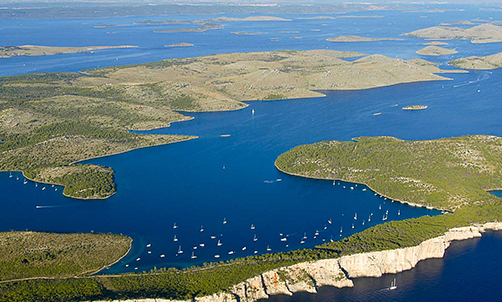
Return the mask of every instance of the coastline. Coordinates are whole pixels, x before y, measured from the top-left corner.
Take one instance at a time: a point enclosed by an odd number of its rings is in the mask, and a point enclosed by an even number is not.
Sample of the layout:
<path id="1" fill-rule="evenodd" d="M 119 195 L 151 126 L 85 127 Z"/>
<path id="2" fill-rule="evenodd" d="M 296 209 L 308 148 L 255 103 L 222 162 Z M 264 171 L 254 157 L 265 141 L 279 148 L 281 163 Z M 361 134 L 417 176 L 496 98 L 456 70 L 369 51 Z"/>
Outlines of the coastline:
<path id="1" fill-rule="evenodd" d="M 267 299 L 271 296 L 280 294 L 290 296 L 298 292 L 317 293 L 318 288 L 325 286 L 333 286 L 339 288 L 354 286 L 352 279 L 364 277 L 380 277 L 385 274 L 394 274 L 413 269 L 422 260 L 444 257 L 445 252 L 452 242 L 482 237 L 482 234 L 489 230 L 502 231 L 502 222 L 489 222 L 481 225 L 474 225 L 450 229 L 441 236 L 426 240 L 415 246 L 396 249 L 354 254 L 331 259 L 304 262 L 266 272 L 233 286 L 227 290 L 207 296 L 194 298 L 189 300 L 175 300 L 155 298 L 116 300 L 111 301 L 116 302 L 234 302 L 255 302 L 262 299 Z M 95 302 L 106 302 L 103 300 L 95 300 Z"/>
<path id="2" fill-rule="evenodd" d="M 134 240 L 130 237 L 129 247 L 127 251 L 119 258 L 114 262 L 110 264 L 106 265 L 99 269 L 95 271 L 85 272 L 81 273 L 80 275 L 86 274 L 95 275 L 105 269 L 116 264 L 126 257 L 130 252 L 132 249 L 132 245 Z"/>
<path id="3" fill-rule="evenodd" d="M 452 210 L 423 205 L 424 204 L 419 204 L 400 199 L 392 198 L 386 195 L 380 193 L 367 184 L 362 182 L 349 181 L 347 180 L 336 178 L 335 179 L 329 178 L 325 178 L 305 176 L 300 174 L 292 173 L 285 171 L 281 169 L 277 166 L 276 162 L 273 163 L 276 169 L 285 174 L 297 177 L 312 179 L 324 180 L 337 181 L 342 181 L 347 183 L 351 183 L 363 185 L 368 187 L 372 191 L 381 197 L 389 199 L 392 202 L 398 202 L 413 207 L 424 207 L 428 209 L 448 212 L 452 212 Z M 496 190 L 490 190 L 493 191 L 498 191 Z"/>
<path id="4" fill-rule="evenodd" d="M 168 145 L 170 144 L 183 142 L 199 138 L 198 136 L 190 136 L 188 138 L 174 142 L 170 142 L 151 146 L 147 146 L 130 149 L 123 151 L 105 155 L 92 157 L 73 162 L 72 162 L 67 165 L 72 165 L 76 164 L 90 160 L 107 157 L 109 156 L 113 156 L 141 149 L 154 147 Z M 2 172 L 18 172 L 22 173 L 23 177 L 30 181 L 42 184 L 51 185 L 55 185 L 60 186 L 64 188 L 66 186 L 58 183 L 54 183 L 35 180 L 30 178 L 26 176 L 22 170 L 3 170 Z M 115 192 L 105 197 L 100 197 L 86 198 L 70 196 L 62 193 L 64 197 L 80 200 L 103 200 L 107 199 L 116 194 L 116 190 Z"/>

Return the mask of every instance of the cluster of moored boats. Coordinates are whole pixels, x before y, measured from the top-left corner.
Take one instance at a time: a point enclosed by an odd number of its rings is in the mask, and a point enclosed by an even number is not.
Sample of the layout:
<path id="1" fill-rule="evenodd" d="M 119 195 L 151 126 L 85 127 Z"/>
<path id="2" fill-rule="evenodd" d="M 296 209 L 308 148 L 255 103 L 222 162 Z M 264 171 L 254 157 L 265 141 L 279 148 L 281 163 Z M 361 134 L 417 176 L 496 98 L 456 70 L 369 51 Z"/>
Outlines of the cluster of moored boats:
<path id="1" fill-rule="evenodd" d="M 49 186 L 52 188 L 54 188 L 54 191 L 58 191 L 58 188 L 53 184 Z M 28 184 L 28 180 L 26 178 L 23 180 L 23 184 L 26 185 Z M 42 191 L 45 191 L 47 187 L 48 186 L 42 185 L 41 188 Z M 18 176 L 16 176 L 16 181 L 19 181 L 20 179 L 20 177 Z M 9 175 L 9 178 L 13 178 L 13 176 L 11 172 Z M 36 181 L 35 183 L 35 187 L 38 187 L 38 183 Z"/>

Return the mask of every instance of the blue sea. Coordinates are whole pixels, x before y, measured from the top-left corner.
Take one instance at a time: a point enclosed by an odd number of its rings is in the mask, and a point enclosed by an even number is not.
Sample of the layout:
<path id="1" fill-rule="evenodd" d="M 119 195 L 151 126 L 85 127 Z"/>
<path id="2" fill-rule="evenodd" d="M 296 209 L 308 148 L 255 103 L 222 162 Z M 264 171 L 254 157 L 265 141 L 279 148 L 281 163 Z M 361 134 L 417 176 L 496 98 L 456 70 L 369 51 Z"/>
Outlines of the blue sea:
<path id="1" fill-rule="evenodd" d="M 145 271 L 162 267 L 185 267 L 251 255 L 313 247 L 324 242 L 340 239 L 382 222 L 383 215 L 388 212 L 389 221 L 441 214 L 437 211 L 406 206 L 377 196 L 363 185 L 299 178 L 283 174 L 275 169 L 274 160 L 282 153 L 297 145 L 333 139 L 346 141 L 359 136 L 389 135 L 408 140 L 431 139 L 471 134 L 488 134 L 502 136 L 501 74 L 500 70 L 476 71 L 465 74 L 445 74 L 452 80 L 406 84 L 358 91 L 325 92 L 327 97 L 276 101 L 249 101 L 249 107 L 239 111 L 210 113 L 184 113 L 195 118 L 147 133 L 196 135 L 201 138 L 186 142 L 144 149 L 88 161 L 93 163 L 112 167 L 116 171 L 117 194 L 107 200 L 83 201 L 64 198 L 61 188 L 26 182 L 19 172 L 0 172 L 1 208 L 0 231 L 25 230 L 60 232 L 109 232 L 126 234 L 134 239 L 132 253 L 103 273 Z M 195 33 L 156 33 L 152 31 L 179 28 L 186 25 L 168 25 L 134 24 L 139 21 L 177 19 L 184 20 L 213 18 L 214 16 L 166 16 L 88 19 L 38 19 L 0 20 L 0 45 L 22 45 L 29 44 L 54 46 L 137 45 L 136 49 L 101 50 L 90 54 L 76 54 L 0 59 L 0 76 L 6 76 L 40 72 L 71 72 L 100 67 L 149 62 L 166 59 L 234 52 L 319 49 L 350 50 L 405 59 L 421 58 L 436 62 L 444 69 L 452 69 L 445 64 L 451 59 L 473 55 L 488 55 L 502 51 L 501 43 L 477 44 L 459 40 L 448 41 L 450 48 L 456 48 L 459 54 L 437 57 L 423 57 L 415 53 L 426 40 L 399 36 L 400 34 L 450 21 L 479 19 L 502 20 L 502 12 L 481 11 L 476 7 L 463 7 L 465 11 L 437 13 L 405 13 L 393 11 L 380 11 L 350 14 L 383 16 L 378 18 L 298 20 L 305 16 L 283 15 L 290 22 L 227 22 L 224 29 Z M 324 288 L 315 296 L 301 294 L 287 299 L 325 301 L 339 299 L 409 301 L 409 297 L 431 286 L 431 274 L 446 284 L 461 284 L 469 281 L 449 272 L 467 265 L 485 265 L 498 252 L 489 245 L 502 245 L 498 234 L 488 238 L 455 245 L 444 260 L 423 261 L 416 270 L 398 275 L 406 280 L 391 296 L 367 294 L 389 282 L 389 278 L 357 280 L 355 289 L 339 290 Z M 378 38 L 401 38 L 405 40 L 355 43 L 329 43 L 325 38 L 353 34 Z M 400 110 L 404 105 L 427 104 L 427 110 L 413 112 Z M 496 270 L 484 270 L 480 277 L 488 279 L 500 277 Z M 165 48 L 164 44 L 193 43 L 193 48 Z M 247 36 L 230 34 L 235 31 L 263 32 L 268 34 Z M 101 28 L 94 27 L 102 24 L 120 24 L 125 26 Z"/>

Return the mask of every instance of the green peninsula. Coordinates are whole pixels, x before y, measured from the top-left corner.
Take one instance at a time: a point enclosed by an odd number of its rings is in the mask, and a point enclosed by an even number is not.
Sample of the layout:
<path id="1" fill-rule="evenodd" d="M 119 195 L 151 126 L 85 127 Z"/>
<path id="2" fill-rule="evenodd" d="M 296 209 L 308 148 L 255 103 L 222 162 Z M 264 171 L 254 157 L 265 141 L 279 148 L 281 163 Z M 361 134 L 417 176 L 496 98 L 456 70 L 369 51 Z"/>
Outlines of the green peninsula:
<path id="1" fill-rule="evenodd" d="M 500 188 L 502 184 L 502 138 L 478 135 L 425 141 L 405 141 L 391 137 L 360 137 L 351 142 L 327 141 L 309 145 L 296 147 L 279 157 L 276 162 L 277 168 L 287 173 L 312 178 L 339 180 L 366 184 L 375 191 L 394 200 L 399 200 L 414 205 L 425 206 L 452 211 L 467 205 L 491 201 L 494 197 L 486 191 Z"/>

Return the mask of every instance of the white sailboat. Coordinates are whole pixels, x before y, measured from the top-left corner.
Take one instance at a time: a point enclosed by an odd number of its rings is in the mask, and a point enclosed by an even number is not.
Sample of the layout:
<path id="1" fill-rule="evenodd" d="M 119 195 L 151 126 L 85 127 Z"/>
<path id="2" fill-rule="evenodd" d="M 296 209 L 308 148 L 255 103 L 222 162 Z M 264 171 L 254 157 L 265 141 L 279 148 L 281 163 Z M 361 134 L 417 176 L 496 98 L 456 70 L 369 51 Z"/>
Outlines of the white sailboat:
<path id="1" fill-rule="evenodd" d="M 354 220 L 357 220 L 357 213 L 355 213 L 354 218 Z"/>
<path id="2" fill-rule="evenodd" d="M 391 290 L 393 290 L 397 289 L 397 285 L 396 278 L 394 278 L 395 279 L 391 282 L 391 286 L 387 289 Z"/>
<path id="3" fill-rule="evenodd" d="M 253 240 L 255 242 L 258 240 L 255 234 Z"/>
<path id="4" fill-rule="evenodd" d="M 183 252 L 181 245 L 180 245 L 178 250 L 178 254 L 182 254 Z"/>
<path id="5" fill-rule="evenodd" d="M 223 219 L 223 224 L 227 224 L 226 218 Z"/>
<path id="6" fill-rule="evenodd" d="M 332 224 L 332 220 L 331 217 L 328 221 L 329 224 Z"/>
<path id="7" fill-rule="evenodd" d="M 178 239 L 176 235 L 174 235 L 173 241 L 176 242 L 178 241 Z"/>
<path id="8" fill-rule="evenodd" d="M 254 224 L 251 225 L 251 230 L 255 230 L 256 228 Z"/>
<path id="9" fill-rule="evenodd" d="M 267 249 L 265 250 L 270 251 L 272 250 L 268 244 L 267 247 Z"/>
<path id="10" fill-rule="evenodd" d="M 203 232 L 204 230 L 203 226 L 201 224 L 200 232 Z"/>
<path id="11" fill-rule="evenodd" d="M 173 226 L 173 229 L 177 229 L 179 227 L 176 225 L 176 221 Z"/>
<path id="12" fill-rule="evenodd" d="M 195 252 L 192 252 L 191 259 L 195 259 L 198 257 L 193 253 Z"/>
<path id="13" fill-rule="evenodd" d="M 222 246 L 222 244 L 220 240 L 218 240 L 217 245 L 218 246 Z"/>

